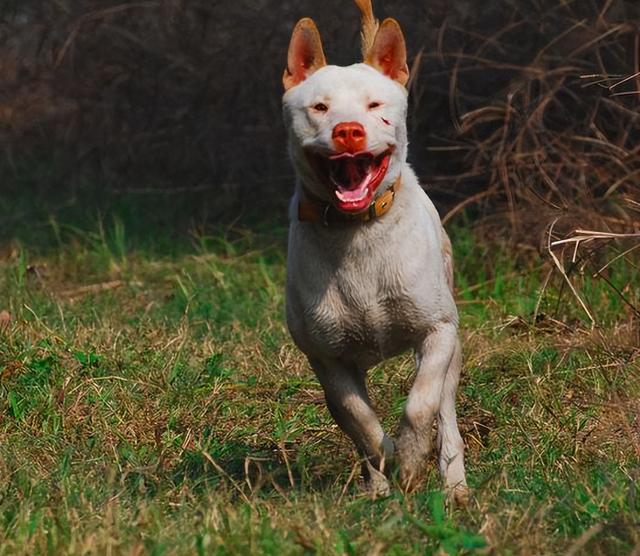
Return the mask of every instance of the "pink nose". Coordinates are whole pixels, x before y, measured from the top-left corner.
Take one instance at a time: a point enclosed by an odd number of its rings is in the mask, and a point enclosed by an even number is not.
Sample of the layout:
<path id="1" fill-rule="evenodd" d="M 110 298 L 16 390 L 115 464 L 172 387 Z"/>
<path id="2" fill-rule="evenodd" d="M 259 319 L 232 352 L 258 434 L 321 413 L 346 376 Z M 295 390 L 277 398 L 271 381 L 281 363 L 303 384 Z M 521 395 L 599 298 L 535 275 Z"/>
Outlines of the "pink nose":
<path id="1" fill-rule="evenodd" d="M 342 122 L 335 126 L 332 135 L 334 146 L 338 151 L 343 152 L 356 153 L 364 150 L 366 145 L 366 133 L 364 128 L 359 122 Z"/>

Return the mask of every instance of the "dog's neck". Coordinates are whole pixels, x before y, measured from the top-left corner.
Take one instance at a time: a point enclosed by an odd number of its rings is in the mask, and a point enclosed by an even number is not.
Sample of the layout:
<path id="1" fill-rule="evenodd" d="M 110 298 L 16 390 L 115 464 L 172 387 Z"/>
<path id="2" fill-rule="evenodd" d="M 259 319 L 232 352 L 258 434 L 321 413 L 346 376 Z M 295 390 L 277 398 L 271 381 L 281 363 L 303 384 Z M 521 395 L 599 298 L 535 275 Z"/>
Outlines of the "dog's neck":
<path id="1" fill-rule="evenodd" d="M 339 211 L 330 203 L 316 198 L 307 192 L 302 187 L 298 187 L 296 215 L 298 221 L 320 223 L 328 226 L 334 224 L 344 224 L 366 222 L 382 217 L 392 208 L 397 191 L 401 188 L 402 184 L 401 174 L 399 174 L 395 181 L 378 195 L 365 211 L 355 214 L 350 214 Z"/>

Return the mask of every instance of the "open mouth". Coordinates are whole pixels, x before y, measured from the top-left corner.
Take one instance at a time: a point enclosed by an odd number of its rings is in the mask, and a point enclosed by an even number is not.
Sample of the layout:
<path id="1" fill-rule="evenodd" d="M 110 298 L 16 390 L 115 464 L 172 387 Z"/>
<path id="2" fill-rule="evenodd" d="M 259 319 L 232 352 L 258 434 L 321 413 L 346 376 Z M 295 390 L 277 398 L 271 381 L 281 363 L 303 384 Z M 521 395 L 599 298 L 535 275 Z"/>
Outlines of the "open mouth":
<path id="1" fill-rule="evenodd" d="M 376 157 L 370 152 L 350 153 L 345 152 L 325 157 L 313 154 L 314 165 L 322 180 L 332 189 L 334 206 L 339 210 L 346 213 L 358 213 L 367 209 L 371 203 L 375 191 L 385 177 L 393 150 L 389 149 Z"/>

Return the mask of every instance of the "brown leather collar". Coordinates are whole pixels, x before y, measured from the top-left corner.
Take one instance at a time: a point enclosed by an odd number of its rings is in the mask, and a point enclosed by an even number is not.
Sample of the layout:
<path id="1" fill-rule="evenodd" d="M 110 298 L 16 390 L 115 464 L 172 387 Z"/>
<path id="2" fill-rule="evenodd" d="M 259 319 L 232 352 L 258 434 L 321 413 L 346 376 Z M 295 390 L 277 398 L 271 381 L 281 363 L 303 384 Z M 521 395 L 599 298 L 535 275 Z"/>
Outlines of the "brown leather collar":
<path id="1" fill-rule="evenodd" d="M 332 204 L 323 202 L 313 201 L 300 201 L 298 207 L 298 221 L 317 222 L 322 222 L 326 225 L 333 223 L 364 222 L 378 218 L 382 216 L 388 212 L 393 204 L 395 195 L 400 189 L 402 184 L 400 175 L 395 182 L 390 186 L 372 202 L 366 211 L 352 215 L 337 210 Z"/>

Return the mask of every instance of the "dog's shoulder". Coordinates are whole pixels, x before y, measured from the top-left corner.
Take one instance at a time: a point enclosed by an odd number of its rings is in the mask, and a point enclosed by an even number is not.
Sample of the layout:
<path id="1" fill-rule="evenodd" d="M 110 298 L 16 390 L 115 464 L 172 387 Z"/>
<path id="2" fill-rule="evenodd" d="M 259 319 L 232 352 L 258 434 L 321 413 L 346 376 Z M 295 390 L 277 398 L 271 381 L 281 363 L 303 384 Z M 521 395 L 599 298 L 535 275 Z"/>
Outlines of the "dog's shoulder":
<path id="1" fill-rule="evenodd" d="M 410 196 L 410 204 L 414 206 L 418 205 L 418 211 L 423 214 L 426 213 L 426 223 L 434 241 L 430 242 L 430 249 L 435 253 L 441 256 L 446 280 L 448 287 L 453 293 L 454 283 L 453 250 L 450 239 L 443 225 L 439 214 L 434 204 L 418 180 L 412 172 L 408 177 L 407 182 L 407 189 Z"/>

